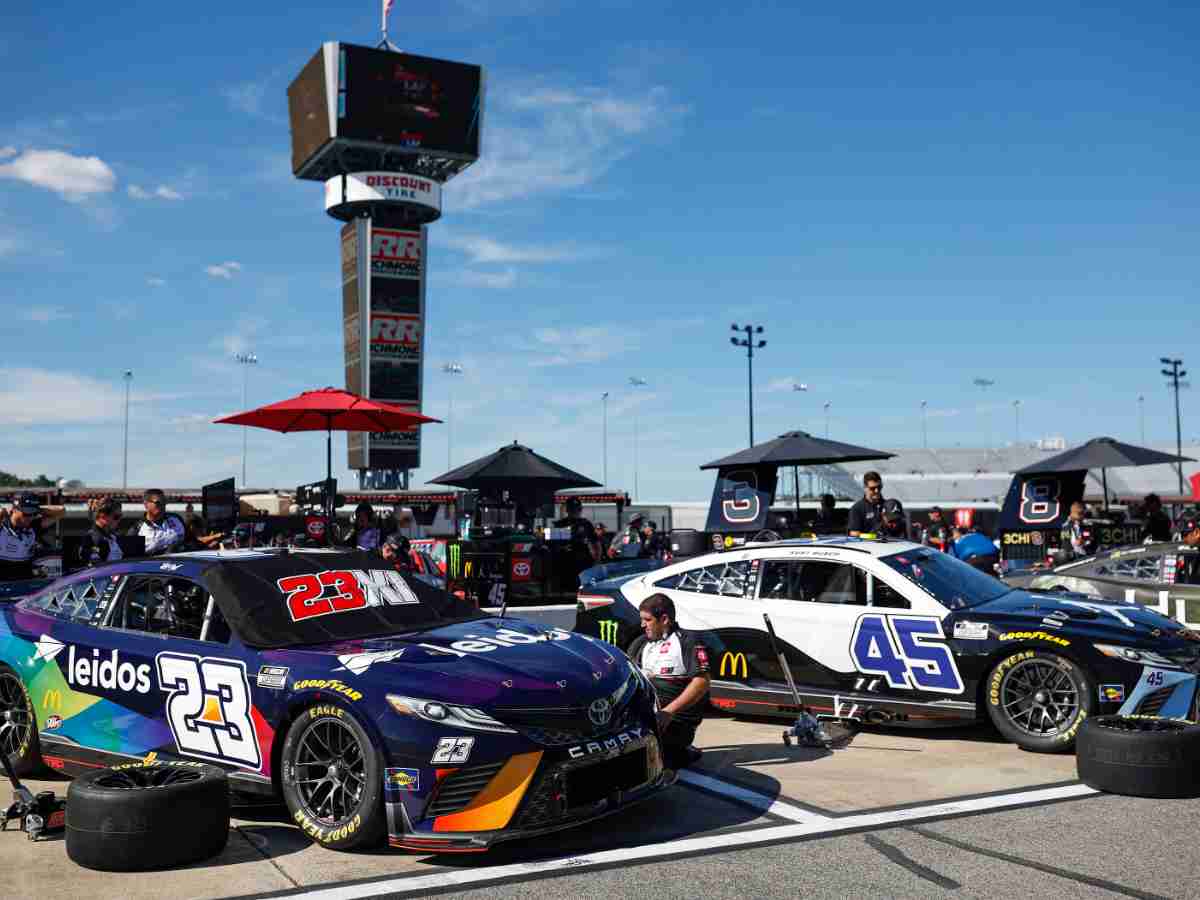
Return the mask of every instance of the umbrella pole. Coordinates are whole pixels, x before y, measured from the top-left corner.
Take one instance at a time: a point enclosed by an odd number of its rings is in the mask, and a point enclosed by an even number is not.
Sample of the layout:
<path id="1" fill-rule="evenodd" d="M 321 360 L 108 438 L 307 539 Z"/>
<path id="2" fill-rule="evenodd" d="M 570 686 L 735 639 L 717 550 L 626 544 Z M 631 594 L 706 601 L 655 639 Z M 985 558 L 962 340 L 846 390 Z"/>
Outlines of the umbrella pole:
<path id="1" fill-rule="evenodd" d="M 799 498 L 798 475 L 798 466 L 793 466 L 794 494 L 794 501 L 796 517 L 795 520 L 795 528 L 799 528 L 800 509 Z"/>
<path id="2" fill-rule="evenodd" d="M 326 537 L 327 545 L 332 546 L 336 504 L 336 499 L 329 489 L 332 478 L 332 417 L 327 415 L 327 472 L 325 496 L 326 502 Z"/>
<path id="3" fill-rule="evenodd" d="M 1106 513 L 1109 508 L 1109 500 L 1107 491 L 1106 468 L 1102 468 L 1102 487 L 1104 494 L 1104 509 Z"/>

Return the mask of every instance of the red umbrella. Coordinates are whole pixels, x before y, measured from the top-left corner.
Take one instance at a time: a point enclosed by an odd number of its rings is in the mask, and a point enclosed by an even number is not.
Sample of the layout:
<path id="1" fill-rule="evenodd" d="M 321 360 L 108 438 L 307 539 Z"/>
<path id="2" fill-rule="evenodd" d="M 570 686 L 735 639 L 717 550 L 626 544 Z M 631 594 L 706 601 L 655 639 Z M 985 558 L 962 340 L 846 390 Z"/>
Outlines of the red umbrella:
<path id="1" fill-rule="evenodd" d="M 260 427 L 279 432 L 327 431 L 327 478 L 332 478 L 332 431 L 388 432 L 402 430 L 422 424 L 441 421 L 384 402 L 368 399 L 344 390 L 328 387 L 323 389 L 307 391 L 289 399 L 219 419 L 215 423 Z"/>

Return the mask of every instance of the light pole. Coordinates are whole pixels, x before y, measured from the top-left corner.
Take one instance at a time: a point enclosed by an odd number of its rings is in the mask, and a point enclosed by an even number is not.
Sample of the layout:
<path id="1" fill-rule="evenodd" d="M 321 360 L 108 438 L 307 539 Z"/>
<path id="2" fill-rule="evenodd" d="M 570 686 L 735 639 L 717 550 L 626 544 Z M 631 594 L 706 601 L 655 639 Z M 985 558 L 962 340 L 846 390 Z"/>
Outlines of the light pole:
<path id="1" fill-rule="evenodd" d="M 921 418 L 923 442 L 923 448 L 928 450 L 927 431 L 927 422 L 926 418 L 927 408 L 927 401 L 923 399 L 920 403 L 921 413 Z"/>
<path id="2" fill-rule="evenodd" d="M 741 339 L 731 336 L 730 341 L 734 346 L 746 348 L 748 363 L 748 397 L 749 419 L 749 443 L 752 447 L 754 443 L 753 398 L 753 354 L 755 349 L 760 349 L 766 346 L 766 340 L 757 339 L 753 336 L 764 332 L 763 326 L 746 325 L 741 327 L 735 323 L 731 325 L 731 330 L 735 332 L 745 332 L 747 338 Z"/>
<path id="3" fill-rule="evenodd" d="M 1021 402 L 1019 398 L 1013 401 L 1015 421 L 1015 436 L 1014 445 L 1020 445 L 1020 412 Z"/>
<path id="4" fill-rule="evenodd" d="M 826 401 L 823 405 L 825 420 L 825 438 L 829 439 L 829 412 L 831 405 L 831 401 Z"/>
<path id="5" fill-rule="evenodd" d="M 799 491 L 798 478 L 798 467 L 793 466 L 793 477 L 796 507 L 798 512 Z M 793 382 L 792 387 L 793 392 L 799 392 L 803 393 L 808 391 L 808 383 L 797 383 Z M 812 493 L 812 471 L 809 467 L 808 472 L 809 478 L 810 496 Z"/>
<path id="6" fill-rule="evenodd" d="M 1146 441 L 1145 430 L 1144 402 L 1145 400 L 1144 395 L 1139 395 L 1137 399 L 1139 412 L 1140 440 L 1141 443 L 1144 447 Z"/>
<path id="7" fill-rule="evenodd" d="M 125 385 L 124 422 L 123 459 L 123 477 L 122 484 L 123 488 L 127 488 L 128 454 L 128 435 L 129 413 L 130 388 L 133 375 L 133 370 L 125 370 L 123 374 Z"/>
<path id="8" fill-rule="evenodd" d="M 638 459 L 639 423 L 640 412 L 636 403 L 634 406 L 635 417 L 634 422 L 634 485 L 633 498 L 635 502 L 638 498 L 639 494 L 638 471 L 639 466 Z M 649 384 L 643 379 L 632 375 L 629 379 L 629 385 L 634 389 L 641 387 L 645 387 Z"/>
<path id="9" fill-rule="evenodd" d="M 1187 375 L 1186 370 L 1181 369 L 1183 360 L 1163 357 L 1159 361 L 1165 366 L 1170 366 L 1169 370 L 1164 368 L 1161 373 L 1169 379 L 1169 387 L 1174 391 L 1175 399 L 1175 409 L 1177 440 L 1177 456 L 1181 456 L 1181 422 L 1179 393 L 1181 386 L 1188 386 L 1180 381 Z M 1183 495 L 1184 491 L 1183 483 L 1182 462 L 1178 462 L 1177 466 L 1179 495 Z"/>
<path id="10" fill-rule="evenodd" d="M 973 381 L 973 384 L 981 389 L 985 399 L 984 404 L 986 408 L 986 397 L 987 389 L 996 383 L 992 380 L 980 377 L 976 377 Z M 984 409 L 986 420 L 986 449 L 990 451 L 992 443 L 991 420 L 990 410 Z"/>
<path id="11" fill-rule="evenodd" d="M 606 391 L 601 394 L 602 404 L 602 428 L 603 476 L 604 485 L 608 487 L 607 468 L 607 402 L 610 392 Z"/>
<path id="12" fill-rule="evenodd" d="M 453 410 L 453 377 L 448 384 L 449 410 L 447 420 L 447 472 L 452 469 Z M 441 368 L 444 373 L 451 376 L 464 374 L 463 365 L 456 363 L 444 363 Z"/>
<path id="13" fill-rule="evenodd" d="M 249 367 L 258 363 L 255 353 L 236 353 L 234 359 L 242 366 L 243 374 L 242 407 L 244 411 L 247 404 L 247 388 Z M 244 490 L 247 486 L 246 470 L 247 452 L 247 426 L 243 426 L 242 478 L 241 486 Z"/>

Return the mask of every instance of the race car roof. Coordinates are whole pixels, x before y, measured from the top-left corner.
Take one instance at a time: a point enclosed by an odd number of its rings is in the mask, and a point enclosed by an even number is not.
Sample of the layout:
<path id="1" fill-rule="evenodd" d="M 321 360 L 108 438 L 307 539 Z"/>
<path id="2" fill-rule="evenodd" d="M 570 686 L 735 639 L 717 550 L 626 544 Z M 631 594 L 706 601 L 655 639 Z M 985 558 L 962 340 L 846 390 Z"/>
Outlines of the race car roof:
<path id="1" fill-rule="evenodd" d="M 455 597 L 413 578 L 405 578 L 377 555 L 365 552 L 256 551 L 180 554 L 177 559 L 204 560 L 210 563 L 201 576 L 226 621 L 245 645 L 258 648 L 278 648 L 386 636 L 475 617 L 480 614 Z"/>
<path id="2" fill-rule="evenodd" d="M 720 553 L 736 552 L 740 550 L 802 549 L 809 548 L 832 549 L 842 549 L 865 554 L 875 557 L 883 557 L 922 546 L 906 540 L 865 539 L 838 535 L 838 536 L 810 539 L 789 539 L 768 542 L 750 543 Z"/>

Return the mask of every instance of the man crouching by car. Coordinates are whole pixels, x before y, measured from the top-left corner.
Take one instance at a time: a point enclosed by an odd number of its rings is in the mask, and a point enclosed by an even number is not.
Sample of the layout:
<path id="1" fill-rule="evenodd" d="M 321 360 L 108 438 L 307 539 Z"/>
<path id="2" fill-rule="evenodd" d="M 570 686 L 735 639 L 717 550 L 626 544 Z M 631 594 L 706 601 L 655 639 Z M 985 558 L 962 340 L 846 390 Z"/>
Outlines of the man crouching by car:
<path id="1" fill-rule="evenodd" d="M 628 654 L 655 687 L 660 707 L 658 722 L 662 738 L 665 767 L 677 770 L 695 764 L 702 752 L 691 745 L 708 705 L 710 678 L 708 652 L 697 634 L 678 628 L 673 600 L 657 592 L 643 600 L 639 607 L 643 635 L 631 643 Z"/>

